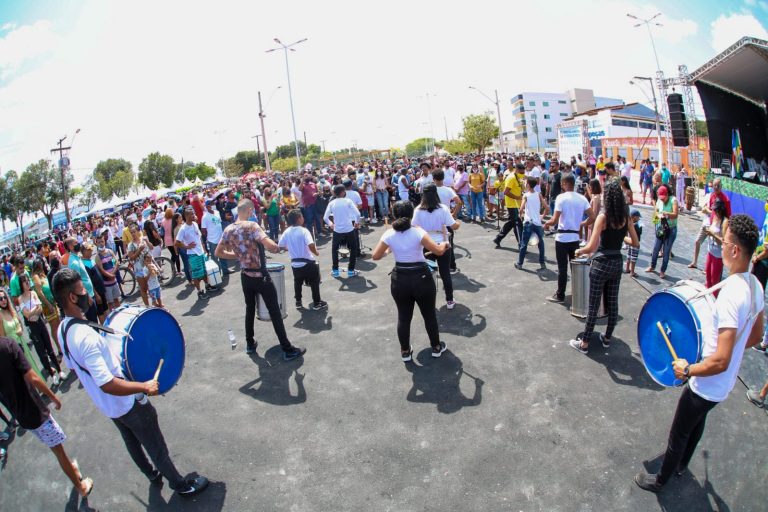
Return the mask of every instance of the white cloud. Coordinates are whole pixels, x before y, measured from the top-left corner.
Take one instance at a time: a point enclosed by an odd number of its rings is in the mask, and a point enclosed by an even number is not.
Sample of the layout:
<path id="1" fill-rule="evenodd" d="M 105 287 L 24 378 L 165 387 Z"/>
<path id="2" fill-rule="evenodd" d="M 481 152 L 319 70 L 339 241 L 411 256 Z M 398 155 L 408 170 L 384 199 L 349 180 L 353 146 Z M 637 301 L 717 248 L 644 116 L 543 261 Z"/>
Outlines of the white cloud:
<path id="1" fill-rule="evenodd" d="M 3 30 L 11 30 L 0 39 L 0 79 L 6 78 L 15 72 L 26 62 L 49 53 L 54 49 L 58 38 L 53 32 L 51 23 L 45 20 L 40 20 L 30 25 L 16 26 L 8 23 L 3 26 Z"/>
<path id="2" fill-rule="evenodd" d="M 1 26 L 0 27 L 0 31 L 8 31 L 13 29 L 16 28 L 17 25 L 15 23 L 11 22 L 7 22 Z"/>
<path id="3" fill-rule="evenodd" d="M 758 19 L 750 14 L 731 14 L 729 15 L 720 15 L 711 25 L 711 45 L 717 52 L 721 52 L 736 42 L 743 37 L 747 36 L 768 39 L 768 32 Z"/>
<path id="4" fill-rule="evenodd" d="M 744 0 L 745 5 L 752 7 L 756 5 L 757 1 L 758 0 Z"/>

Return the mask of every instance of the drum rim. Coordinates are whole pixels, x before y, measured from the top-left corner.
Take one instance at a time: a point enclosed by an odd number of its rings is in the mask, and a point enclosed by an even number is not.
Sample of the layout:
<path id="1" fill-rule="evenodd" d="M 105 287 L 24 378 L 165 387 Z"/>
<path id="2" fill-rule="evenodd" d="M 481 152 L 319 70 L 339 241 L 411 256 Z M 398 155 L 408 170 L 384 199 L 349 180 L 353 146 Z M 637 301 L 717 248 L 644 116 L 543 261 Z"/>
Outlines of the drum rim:
<path id="1" fill-rule="evenodd" d="M 696 332 L 698 336 L 697 355 L 696 361 L 690 362 L 692 364 L 701 360 L 701 356 L 703 349 L 703 341 L 702 325 L 698 318 L 694 315 L 691 307 L 684 297 L 679 294 L 674 292 L 673 288 L 677 283 L 671 287 L 663 289 L 653 293 L 646 301 L 638 315 L 637 335 L 639 352 L 646 372 L 656 383 L 664 387 L 679 387 L 686 382 L 675 378 L 675 384 L 672 386 L 662 382 L 654 375 L 650 372 L 641 347 L 640 325 L 640 319 L 648 306 L 651 298 L 658 295 L 666 293 L 674 296 L 682 302 L 685 307 L 688 314 L 693 320 L 696 327 Z"/>

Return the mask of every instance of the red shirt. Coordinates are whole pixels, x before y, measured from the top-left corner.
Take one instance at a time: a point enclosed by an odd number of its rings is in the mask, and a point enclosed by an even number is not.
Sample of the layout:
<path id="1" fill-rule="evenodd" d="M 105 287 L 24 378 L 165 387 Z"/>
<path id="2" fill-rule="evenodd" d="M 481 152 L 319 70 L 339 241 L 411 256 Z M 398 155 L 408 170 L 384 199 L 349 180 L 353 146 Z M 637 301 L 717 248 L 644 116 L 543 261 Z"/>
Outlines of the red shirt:
<path id="1" fill-rule="evenodd" d="M 727 215 L 727 217 L 731 217 L 731 206 L 729 198 L 722 192 L 714 192 L 710 194 L 709 204 L 709 208 L 712 212 L 710 215 L 710 220 L 714 219 L 714 213 L 712 210 L 717 199 L 721 200 L 724 203 Z"/>

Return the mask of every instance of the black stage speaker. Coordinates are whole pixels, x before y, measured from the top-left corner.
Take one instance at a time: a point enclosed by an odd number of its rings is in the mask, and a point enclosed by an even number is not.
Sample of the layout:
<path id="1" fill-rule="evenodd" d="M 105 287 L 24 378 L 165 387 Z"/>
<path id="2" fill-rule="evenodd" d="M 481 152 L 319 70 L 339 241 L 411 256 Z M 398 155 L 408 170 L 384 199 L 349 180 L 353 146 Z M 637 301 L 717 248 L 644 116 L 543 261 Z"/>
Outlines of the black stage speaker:
<path id="1" fill-rule="evenodd" d="M 667 98 L 670 119 L 670 123 L 673 141 L 673 145 L 677 147 L 689 147 L 689 138 L 687 122 L 683 104 L 683 95 L 676 93 L 671 93 Z"/>

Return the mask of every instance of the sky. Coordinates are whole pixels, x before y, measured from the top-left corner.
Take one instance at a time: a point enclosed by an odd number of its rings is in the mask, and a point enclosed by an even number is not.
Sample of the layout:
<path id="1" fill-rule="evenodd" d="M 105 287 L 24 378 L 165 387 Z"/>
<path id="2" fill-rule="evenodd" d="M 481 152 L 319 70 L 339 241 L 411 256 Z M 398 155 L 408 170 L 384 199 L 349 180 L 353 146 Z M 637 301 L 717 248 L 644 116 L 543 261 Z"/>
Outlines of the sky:
<path id="1" fill-rule="evenodd" d="M 257 91 L 262 91 L 268 148 L 294 140 L 283 50 L 268 53 L 277 37 L 286 44 L 305 38 L 288 56 L 298 137 L 332 150 L 352 146 L 383 149 L 403 146 L 417 137 L 454 138 L 461 131 L 462 116 L 496 110 L 492 102 L 468 87 L 472 85 L 492 97 L 498 89 L 504 130 L 512 129 L 511 97 L 523 91 L 562 92 L 573 87 L 593 89 L 596 95 L 646 103 L 645 93 L 628 83 L 633 75 L 652 76 L 657 68 L 646 28 L 636 28 L 627 13 L 647 18 L 661 12 L 653 31 L 661 68 L 670 77 L 682 63 L 692 71 L 745 35 L 768 39 L 768 0 L 589 1 L 507 2 L 477 0 L 472 2 L 393 0 L 385 2 L 310 1 L 84 0 L 3 0 L 0 4 L 0 174 L 12 169 L 19 171 L 38 159 L 51 157 L 50 150 L 63 135 L 72 146 L 70 157 L 77 182 L 82 181 L 101 159 L 126 158 L 136 166 L 149 152 L 158 151 L 180 159 L 212 162 L 244 149 L 255 149 L 259 130 Z"/>

